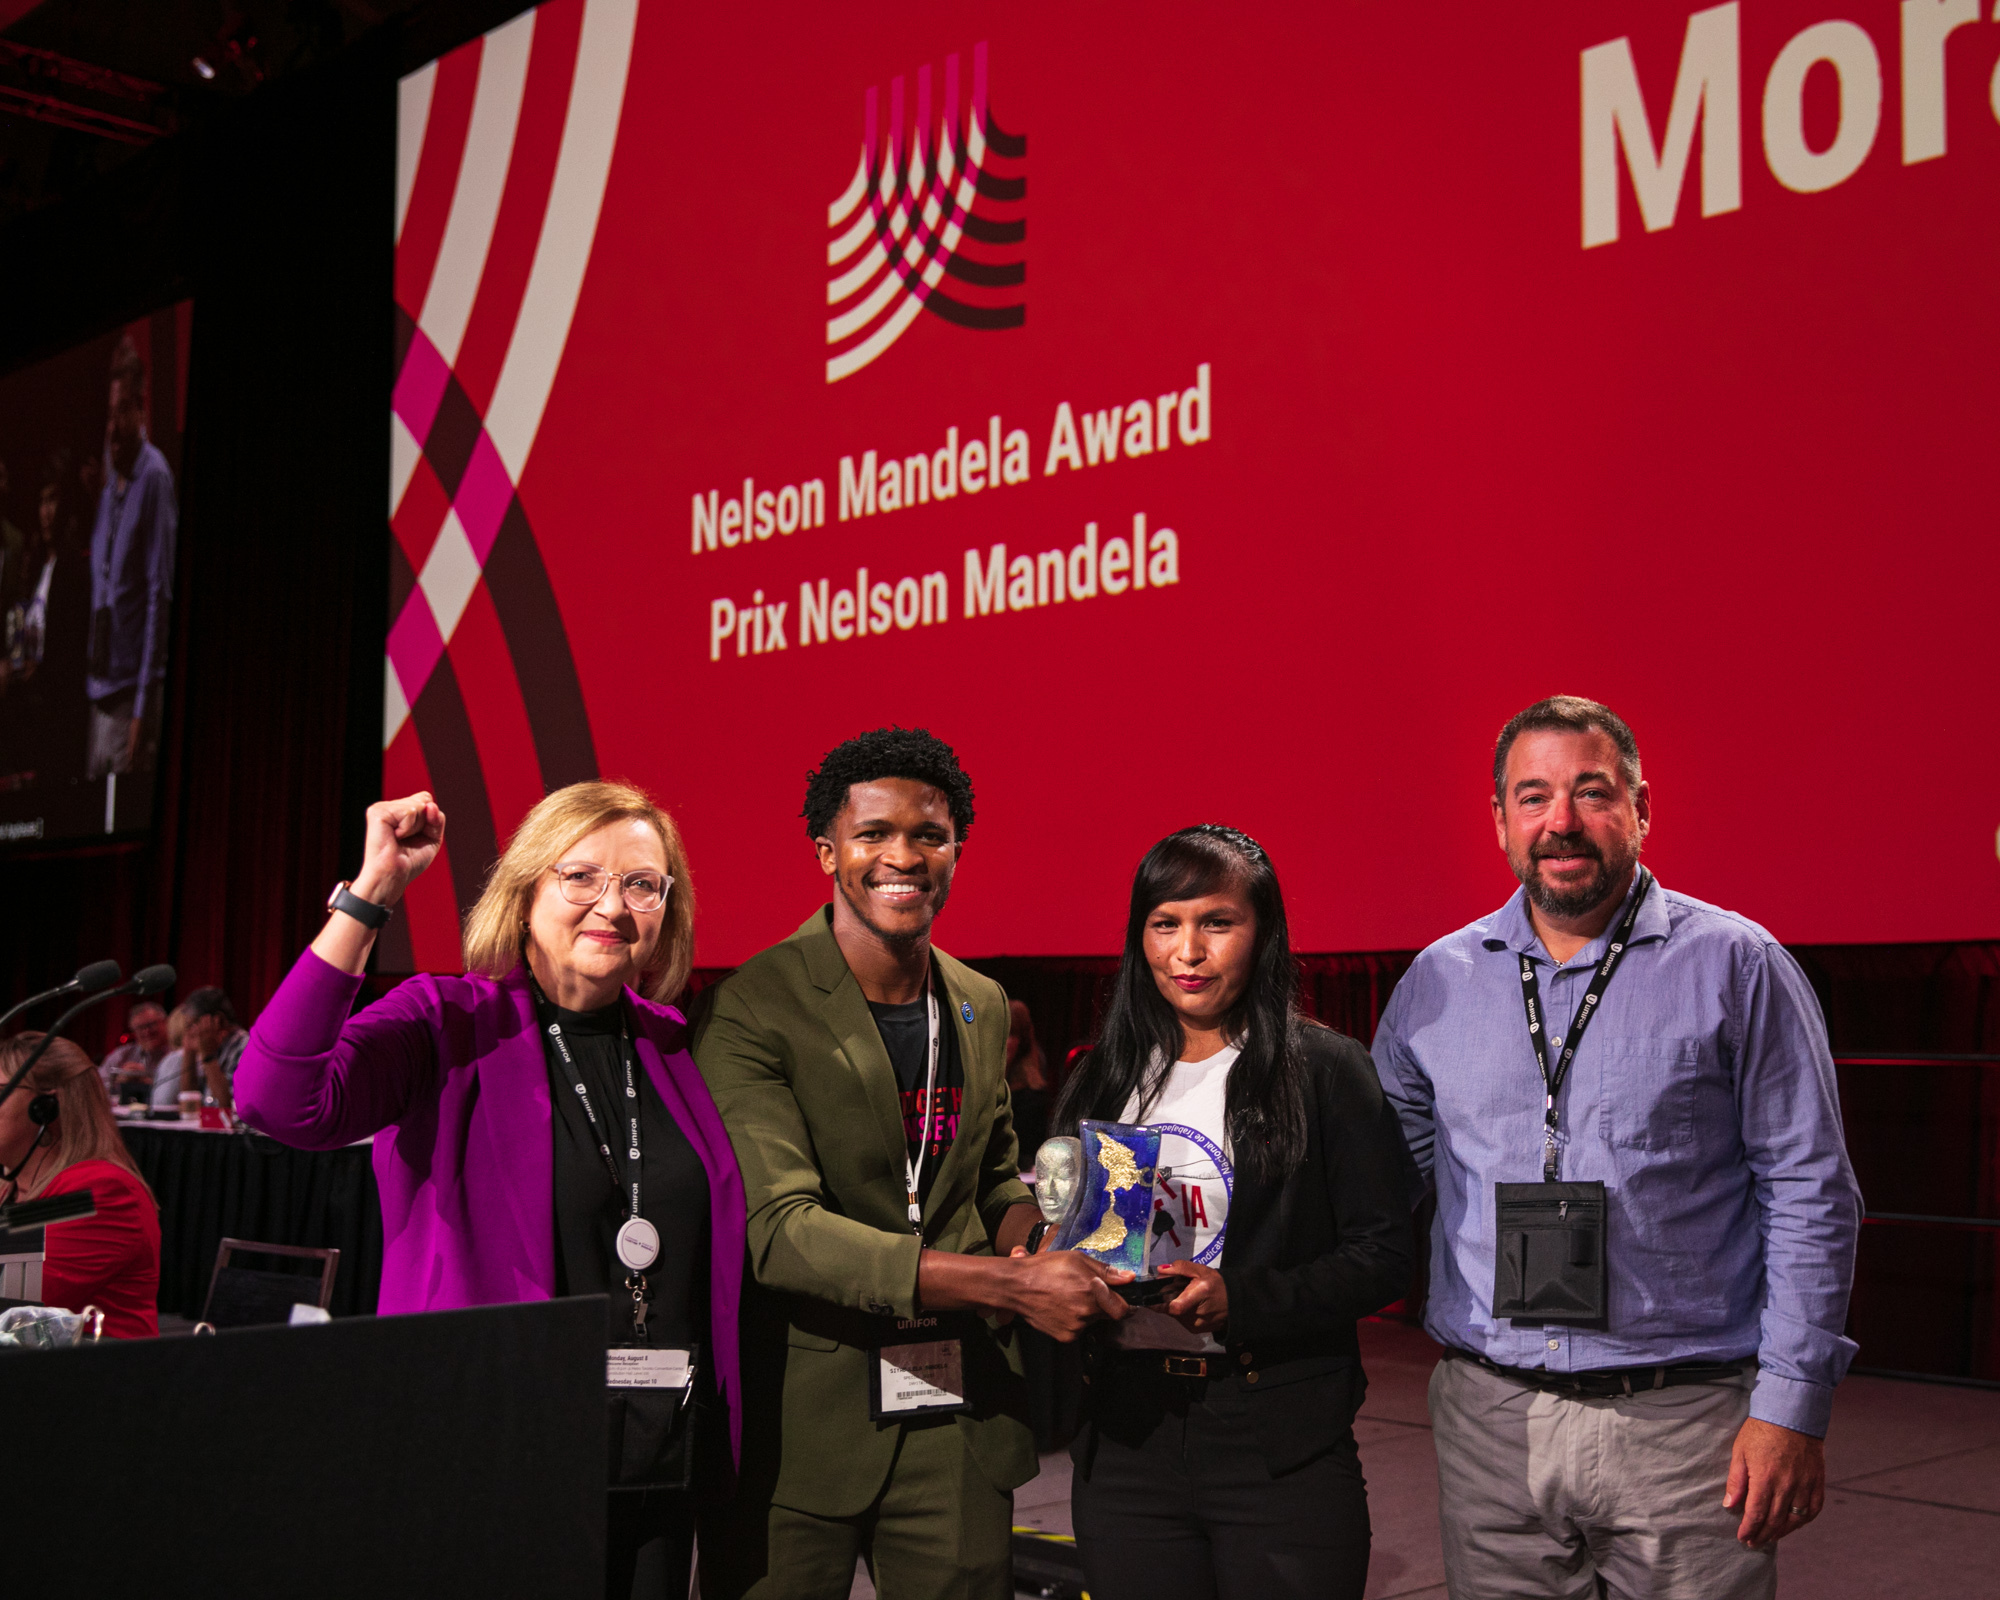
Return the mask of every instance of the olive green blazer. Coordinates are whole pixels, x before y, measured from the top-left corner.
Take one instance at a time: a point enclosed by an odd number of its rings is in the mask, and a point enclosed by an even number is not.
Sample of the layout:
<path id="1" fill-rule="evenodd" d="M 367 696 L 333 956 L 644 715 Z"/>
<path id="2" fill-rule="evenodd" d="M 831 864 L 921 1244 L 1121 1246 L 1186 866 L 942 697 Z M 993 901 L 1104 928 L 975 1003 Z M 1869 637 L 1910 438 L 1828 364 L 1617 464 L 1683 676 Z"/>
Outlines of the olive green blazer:
<path id="1" fill-rule="evenodd" d="M 876 1499 L 893 1462 L 899 1429 L 869 1420 L 869 1350 L 893 1339 L 894 1318 L 914 1316 L 920 1248 L 987 1254 L 1006 1210 L 1033 1197 L 1021 1182 L 1004 1065 L 1009 1006 L 1000 986 L 937 950 L 942 1021 L 955 1028 L 966 1081 L 959 1133 L 931 1183 L 920 1241 L 908 1221 L 904 1129 L 895 1074 L 871 1012 L 832 932 L 830 907 L 822 907 L 789 938 L 752 958 L 703 999 L 693 1050 L 733 1142 L 747 1193 L 749 1266 L 762 1293 L 745 1300 L 745 1489 L 768 1486 L 775 1503 L 826 1517 L 857 1515 Z M 999 1491 L 1009 1490 L 1036 1474 L 1017 1329 L 959 1313 L 973 1412 L 955 1417 L 974 1458 Z"/>

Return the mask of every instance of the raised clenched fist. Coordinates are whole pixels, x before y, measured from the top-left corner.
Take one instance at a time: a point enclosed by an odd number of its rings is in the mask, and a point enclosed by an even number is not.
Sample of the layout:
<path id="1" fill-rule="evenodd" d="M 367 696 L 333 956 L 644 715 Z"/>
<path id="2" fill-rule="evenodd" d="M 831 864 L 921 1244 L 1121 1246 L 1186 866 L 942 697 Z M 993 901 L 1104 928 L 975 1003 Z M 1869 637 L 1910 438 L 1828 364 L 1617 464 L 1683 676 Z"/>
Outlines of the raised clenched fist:
<path id="1" fill-rule="evenodd" d="M 384 906 L 397 904 L 410 883 L 428 867 L 442 845 L 445 827 L 445 815 L 427 790 L 402 798 L 377 802 L 367 810 L 363 866 L 352 883 L 352 891 L 362 899 Z"/>

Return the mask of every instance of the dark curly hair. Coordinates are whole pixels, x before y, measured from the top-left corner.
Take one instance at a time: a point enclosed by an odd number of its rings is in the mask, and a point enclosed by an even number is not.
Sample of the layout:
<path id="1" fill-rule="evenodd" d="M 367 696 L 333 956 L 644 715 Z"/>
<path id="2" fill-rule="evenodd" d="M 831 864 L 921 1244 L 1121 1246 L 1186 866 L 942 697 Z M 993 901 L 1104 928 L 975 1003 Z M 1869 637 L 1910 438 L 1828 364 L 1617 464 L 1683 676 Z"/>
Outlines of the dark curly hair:
<path id="1" fill-rule="evenodd" d="M 934 786 L 944 794 L 958 839 L 962 842 L 974 821 L 973 789 L 951 746 L 925 729 L 905 729 L 894 726 L 864 732 L 845 741 L 830 751 L 808 777 L 803 812 L 809 838 L 827 835 L 853 784 L 894 777 L 914 780 Z"/>

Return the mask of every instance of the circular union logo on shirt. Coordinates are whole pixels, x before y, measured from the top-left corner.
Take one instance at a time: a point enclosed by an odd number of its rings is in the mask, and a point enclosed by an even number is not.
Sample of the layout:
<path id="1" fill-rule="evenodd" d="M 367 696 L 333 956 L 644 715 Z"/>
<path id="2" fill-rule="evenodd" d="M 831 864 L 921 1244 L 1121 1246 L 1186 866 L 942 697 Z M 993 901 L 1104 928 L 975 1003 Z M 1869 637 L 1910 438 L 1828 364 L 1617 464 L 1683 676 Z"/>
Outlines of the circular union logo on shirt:
<path id="1" fill-rule="evenodd" d="M 1197 1128 L 1168 1122 L 1150 1124 L 1164 1134 L 1175 1135 L 1194 1145 L 1204 1153 L 1214 1165 L 1224 1187 L 1226 1202 L 1233 1201 L 1233 1167 L 1222 1149 Z M 1193 1259 L 1196 1264 L 1210 1265 L 1221 1255 L 1226 1233 L 1226 1212 L 1224 1225 L 1216 1230 L 1213 1238 Z"/>

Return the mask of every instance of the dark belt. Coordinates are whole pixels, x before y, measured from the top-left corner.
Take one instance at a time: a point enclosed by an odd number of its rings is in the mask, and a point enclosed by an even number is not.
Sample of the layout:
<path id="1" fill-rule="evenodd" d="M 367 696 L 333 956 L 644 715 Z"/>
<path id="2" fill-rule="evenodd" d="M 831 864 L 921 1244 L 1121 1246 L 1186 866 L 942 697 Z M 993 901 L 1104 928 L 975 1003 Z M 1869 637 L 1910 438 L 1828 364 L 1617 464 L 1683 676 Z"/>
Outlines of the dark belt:
<path id="1" fill-rule="evenodd" d="M 1218 1355 L 1185 1355 L 1161 1351 L 1138 1350 L 1113 1347 L 1105 1354 L 1120 1367 L 1177 1378 L 1200 1379 L 1222 1375 L 1227 1369 Z"/>
<path id="2" fill-rule="evenodd" d="M 1719 1381 L 1740 1375 L 1748 1367 L 1748 1362 L 1690 1363 L 1575 1373 L 1552 1372 L 1544 1368 L 1526 1369 L 1501 1365 L 1484 1356 L 1449 1345 L 1443 1351 L 1444 1359 L 1469 1361 L 1493 1373 L 1539 1391 L 1579 1399 L 1611 1398 L 1678 1386 Z"/>

